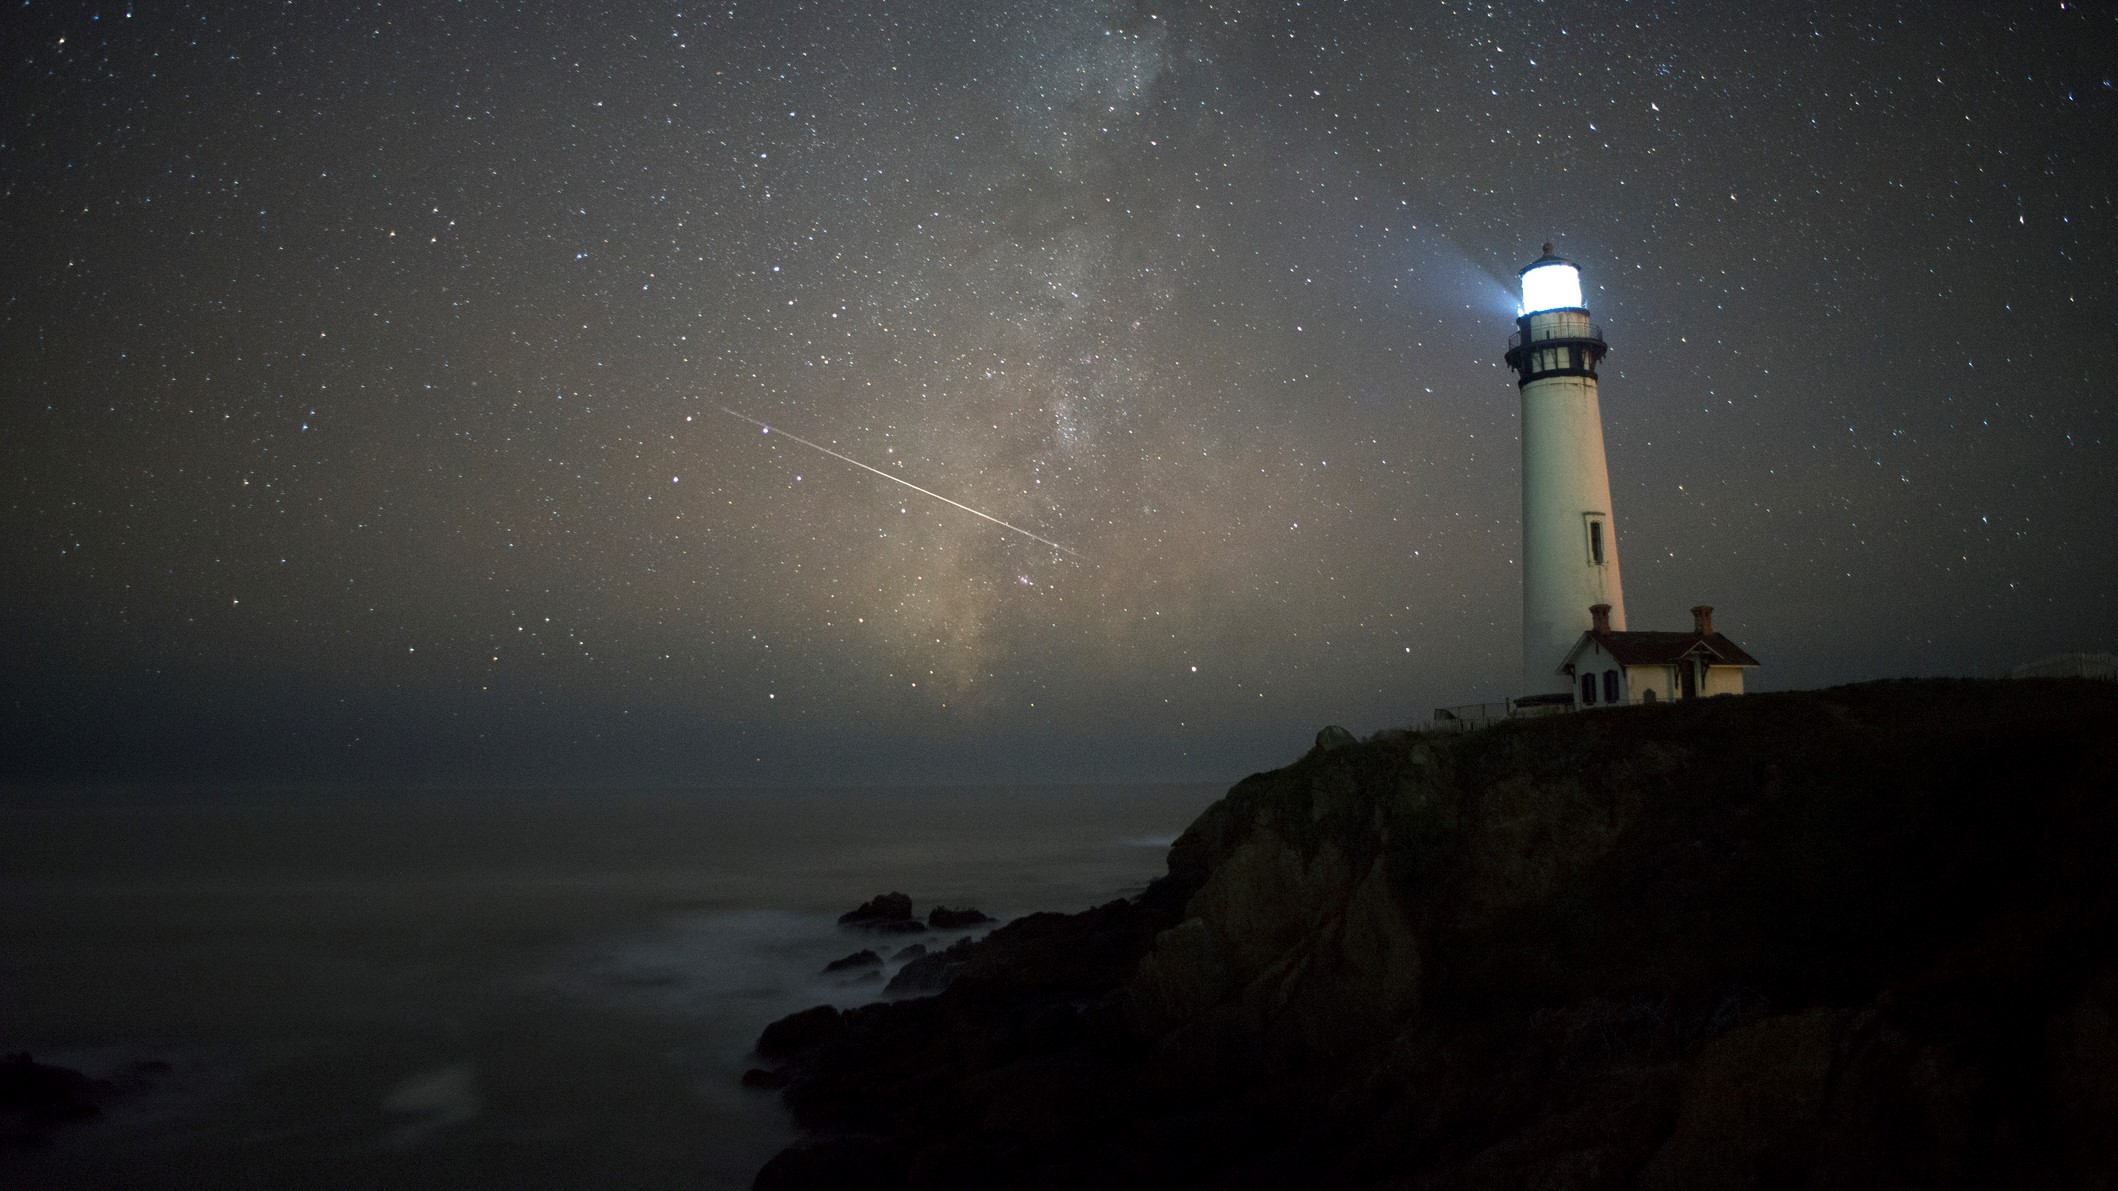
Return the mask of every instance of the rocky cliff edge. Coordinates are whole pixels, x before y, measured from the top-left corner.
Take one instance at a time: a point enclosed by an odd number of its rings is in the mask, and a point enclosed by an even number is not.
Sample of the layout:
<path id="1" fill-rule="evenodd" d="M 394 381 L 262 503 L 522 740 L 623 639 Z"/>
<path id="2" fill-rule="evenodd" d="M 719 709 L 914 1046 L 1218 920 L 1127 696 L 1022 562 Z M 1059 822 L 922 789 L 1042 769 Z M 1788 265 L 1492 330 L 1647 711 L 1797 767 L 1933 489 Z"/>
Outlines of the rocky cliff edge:
<path id="1" fill-rule="evenodd" d="M 1558 717 L 1449 736 L 1387 733 L 1363 743 L 1329 730 L 1300 762 L 1238 783 L 1173 845 L 1167 875 L 1141 897 L 1084 913 L 1020 919 L 954 956 L 941 994 L 809 1019 L 796 1041 L 760 1041 L 808 1138 L 760 1172 L 758 1187 L 1388 1187 L 1393 1188 L 2118 1187 L 2118 685 L 2056 680 L 1894 682 Z"/>

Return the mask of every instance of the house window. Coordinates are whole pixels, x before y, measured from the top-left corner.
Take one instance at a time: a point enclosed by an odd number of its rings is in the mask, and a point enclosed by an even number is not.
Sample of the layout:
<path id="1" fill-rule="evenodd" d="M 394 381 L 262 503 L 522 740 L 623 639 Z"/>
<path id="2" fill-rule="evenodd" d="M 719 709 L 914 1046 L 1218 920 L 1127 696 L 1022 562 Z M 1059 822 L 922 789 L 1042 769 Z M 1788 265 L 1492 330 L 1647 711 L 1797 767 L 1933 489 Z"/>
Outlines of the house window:
<path id="1" fill-rule="evenodd" d="M 1606 670 L 1603 675 L 1603 698 L 1606 703 L 1616 703 L 1620 701 L 1620 681 L 1618 672 L 1614 670 Z"/>
<path id="2" fill-rule="evenodd" d="M 1601 521 L 1592 519 L 1588 523 L 1589 547 L 1590 561 L 1595 565 L 1602 565 L 1605 561 L 1605 555 L 1603 525 Z"/>
<path id="3" fill-rule="evenodd" d="M 1594 672 L 1586 672 L 1581 677 L 1581 700 L 1584 705 L 1594 705 L 1597 701 L 1597 680 Z"/>

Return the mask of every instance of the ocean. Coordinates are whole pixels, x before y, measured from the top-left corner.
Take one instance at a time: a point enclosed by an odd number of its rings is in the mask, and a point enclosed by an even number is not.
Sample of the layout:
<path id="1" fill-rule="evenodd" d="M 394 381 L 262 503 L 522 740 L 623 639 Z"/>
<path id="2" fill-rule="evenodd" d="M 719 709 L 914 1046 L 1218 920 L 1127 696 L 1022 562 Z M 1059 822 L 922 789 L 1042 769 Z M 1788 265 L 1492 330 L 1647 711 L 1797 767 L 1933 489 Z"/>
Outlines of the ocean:
<path id="1" fill-rule="evenodd" d="M 0 1184 L 13 1188 L 501 1188 L 740 1188 L 794 1134 L 775 1097 L 738 1086 L 751 1043 L 765 1023 L 815 1003 L 857 1004 L 880 996 L 880 985 L 823 976 L 824 963 L 867 946 L 888 953 L 911 938 L 880 943 L 836 927 L 836 916 L 879 892 L 903 890 L 919 908 L 975 906 L 1002 919 L 1037 910 L 1076 910 L 1136 891 L 1162 872 L 1167 845 L 1223 787 L 1182 786 L 754 791 L 114 791 L 0 793 L 0 1049 L 136 1084 L 88 1122 L 51 1130 L 48 1145 L 0 1147 Z"/>

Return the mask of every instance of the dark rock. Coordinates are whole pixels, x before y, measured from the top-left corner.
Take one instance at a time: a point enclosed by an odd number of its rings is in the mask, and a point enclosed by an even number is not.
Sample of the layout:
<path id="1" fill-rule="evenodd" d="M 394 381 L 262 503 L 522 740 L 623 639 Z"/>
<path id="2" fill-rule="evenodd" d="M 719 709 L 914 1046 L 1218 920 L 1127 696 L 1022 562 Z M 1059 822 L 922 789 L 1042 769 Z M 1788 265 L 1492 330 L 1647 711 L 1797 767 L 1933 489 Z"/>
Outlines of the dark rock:
<path id="1" fill-rule="evenodd" d="M 993 922 L 993 918 L 974 908 L 958 910 L 937 906 L 928 915 L 928 924 L 938 930 L 947 930 L 969 928 Z"/>
<path id="2" fill-rule="evenodd" d="M 768 1029 L 801 1037 L 783 1095 L 810 1140 L 775 1159 L 759 1187 L 1228 1187 L 1555 1188 L 1978 1186 L 2118 1187 L 2118 868 L 2118 688 L 2093 682 L 1919 680 L 1552 716 L 1456 735 L 1327 741 L 1290 767 L 1241 781 L 1171 847 L 1170 873 L 1137 898 L 1070 915 L 1036 914 L 905 963 L 888 991 L 911 996 Z"/>
<path id="3" fill-rule="evenodd" d="M 924 951 L 905 965 L 888 983 L 884 992 L 894 996 L 917 996 L 938 993 L 947 987 L 967 964 L 970 940 L 960 940 L 949 948 L 939 952 Z"/>
<path id="4" fill-rule="evenodd" d="M 906 1185 L 900 1173 L 904 1167 L 904 1154 L 882 1137 L 860 1135 L 841 1135 L 818 1138 L 795 1144 L 774 1157 L 755 1177 L 752 1191 L 816 1191 L 827 1188 L 866 1191 L 896 1191 Z"/>
<path id="5" fill-rule="evenodd" d="M 1339 725 L 1329 725 L 1319 730 L 1316 735 L 1314 748 L 1321 753 L 1331 751 L 1357 743 L 1356 739 L 1350 731 Z"/>
<path id="6" fill-rule="evenodd" d="M 865 929 L 885 928 L 891 925 L 915 921 L 911 898 L 899 891 L 879 895 L 839 917 L 838 924 Z"/>
<path id="7" fill-rule="evenodd" d="M 923 922 L 917 919 L 898 921 L 882 921 L 862 924 L 857 928 L 872 934 L 893 935 L 922 934 L 927 932 L 928 928 Z"/>
<path id="8" fill-rule="evenodd" d="M 889 958 L 892 963 L 907 961 L 920 958 L 929 953 L 926 945 L 922 943 L 914 943 L 900 949 Z"/>
<path id="9" fill-rule="evenodd" d="M 788 1058 L 819 1045 L 839 1035 L 844 1025 L 840 1011 L 831 1005 L 820 1005 L 779 1019 L 766 1027 L 756 1045 L 756 1053 L 771 1060 Z"/>
<path id="10" fill-rule="evenodd" d="M 794 1079 L 794 1069 L 787 1067 L 777 1069 L 753 1068 L 746 1070 L 741 1079 L 742 1086 L 758 1090 L 776 1090 L 784 1087 Z"/>
<path id="11" fill-rule="evenodd" d="M 93 1078 L 75 1070 L 35 1062 L 26 1051 L 0 1057 L 0 1145 L 43 1143 L 46 1129 L 80 1121 L 99 1115 L 102 1104 L 120 1090 L 110 1081 Z"/>
<path id="12" fill-rule="evenodd" d="M 879 967 L 883 962 L 882 958 L 874 951 L 865 949 L 826 964 L 823 970 L 825 974 L 842 972 L 867 967 Z"/>

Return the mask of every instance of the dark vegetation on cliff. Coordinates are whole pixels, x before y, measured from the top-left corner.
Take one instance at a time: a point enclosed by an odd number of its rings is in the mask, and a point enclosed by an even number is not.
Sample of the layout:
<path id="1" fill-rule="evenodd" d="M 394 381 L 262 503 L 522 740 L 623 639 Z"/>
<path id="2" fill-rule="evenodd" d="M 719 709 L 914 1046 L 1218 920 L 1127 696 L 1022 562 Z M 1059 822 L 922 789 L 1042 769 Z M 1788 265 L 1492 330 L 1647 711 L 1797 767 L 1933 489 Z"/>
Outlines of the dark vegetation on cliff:
<path id="1" fill-rule="evenodd" d="M 1293 766 L 1243 780 L 1173 846 L 1169 874 L 1141 896 L 1076 915 L 1032 915 L 952 952 L 940 995 L 795 1016 L 759 1043 L 808 1139 L 761 1171 L 758 1187 L 1134 1187 L 1647 1188 L 2118 1187 L 2118 684 L 1929 680 L 1644 707 L 1505 725 L 1461 736 L 1388 735 L 1362 743 L 1331 734 Z"/>

